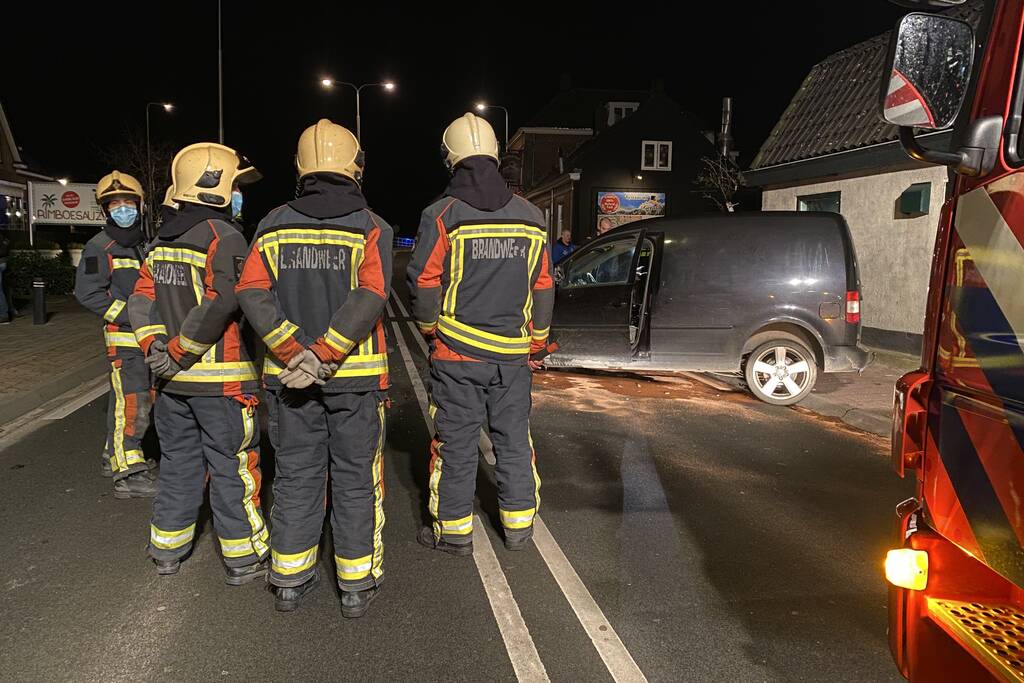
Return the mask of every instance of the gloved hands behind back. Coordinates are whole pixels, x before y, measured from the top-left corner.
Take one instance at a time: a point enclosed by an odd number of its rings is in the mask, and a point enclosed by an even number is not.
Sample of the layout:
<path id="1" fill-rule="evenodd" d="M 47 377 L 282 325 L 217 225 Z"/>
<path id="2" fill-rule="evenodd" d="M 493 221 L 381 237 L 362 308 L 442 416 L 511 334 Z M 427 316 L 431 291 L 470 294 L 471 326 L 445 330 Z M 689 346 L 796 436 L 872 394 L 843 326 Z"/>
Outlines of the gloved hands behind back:
<path id="1" fill-rule="evenodd" d="M 145 362 L 153 373 L 160 377 L 167 378 L 172 377 L 182 370 L 181 366 L 168 354 L 166 344 L 162 341 L 153 341 L 149 348 L 149 351 L 145 358 Z"/>
<path id="2" fill-rule="evenodd" d="M 305 389 L 313 384 L 324 385 L 337 369 L 337 364 L 331 363 L 324 364 L 311 350 L 307 349 L 296 355 L 288 362 L 287 367 L 279 376 L 279 380 L 288 388 L 297 389 Z"/>

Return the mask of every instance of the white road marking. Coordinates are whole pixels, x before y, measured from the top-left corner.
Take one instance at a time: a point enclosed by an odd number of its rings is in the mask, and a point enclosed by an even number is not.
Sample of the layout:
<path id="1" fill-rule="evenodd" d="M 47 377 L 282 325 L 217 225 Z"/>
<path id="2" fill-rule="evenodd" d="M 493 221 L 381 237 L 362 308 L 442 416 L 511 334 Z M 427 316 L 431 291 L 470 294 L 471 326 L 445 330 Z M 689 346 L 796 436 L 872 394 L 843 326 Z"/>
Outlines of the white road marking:
<path id="1" fill-rule="evenodd" d="M 107 379 L 104 377 L 94 383 L 97 385 L 87 391 L 77 398 L 67 402 L 64 406 L 48 414 L 41 418 L 47 420 L 57 420 L 65 418 L 99 397 L 106 394 L 109 390 Z"/>
<path id="2" fill-rule="evenodd" d="M 558 544 L 538 514 L 534 522 L 534 542 L 553 577 L 579 620 L 612 677 L 618 683 L 647 682 L 646 678 Z M 488 541 L 487 549 L 493 555 L 487 534 L 481 532 L 479 518 L 475 518 L 474 537 L 475 546 L 480 531 L 480 536 Z M 408 349 L 402 337 L 398 335 L 399 347 L 408 370 L 412 363 L 407 359 Z M 414 377 L 413 382 L 422 386 L 413 366 L 410 375 Z M 394 299 L 405 316 L 409 317 L 396 294 Z M 413 327 L 415 337 L 419 338 L 419 332 Z M 509 599 L 514 603 L 514 599 L 509 592 Z M 428 417 L 427 423 L 431 426 L 432 422 Z M 426 344 L 421 346 L 426 353 Z M 507 649 L 510 643 L 506 637 Z M 490 455 L 493 459 L 493 447 Z M 522 627 L 526 631 L 525 622 Z"/>
<path id="3" fill-rule="evenodd" d="M 512 593 L 511 589 L 498 561 L 488 535 L 479 516 L 474 515 L 474 527 L 473 531 L 474 551 L 473 557 L 516 675 L 519 681 L 548 681 L 549 677 Z"/>
<path id="4" fill-rule="evenodd" d="M 108 378 L 105 374 L 97 378 L 66 392 L 37 408 L 16 419 L 0 428 L 0 452 L 29 434 L 46 425 L 48 420 L 66 417 L 92 400 L 96 399 L 109 389 Z M 76 404 L 73 410 L 68 410 L 70 404 Z M 90 396 L 89 400 L 81 400 L 86 396 Z M 60 417 L 50 417 L 57 414 Z"/>
<path id="5" fill-rule="evenodd" d="M 540 682 L 549 680 L 538 652 L 495 554 L 489 538 L 478 516 L 474 516 L 474 560 L 518 681 Z M 429 431 L 433 429 L 433 422 L 430 418 L 426 391 L 401 332 L 389 301 L 387 306 L 395 334 L 397 344 Z"/>
<path id="6" fill-rule="evenodd" d="M 534 522 L 534 543 L 559 586 L 602 659 L 613 679 L 619 683 L 648 681 L 615 631 L 538 514 Z"/>

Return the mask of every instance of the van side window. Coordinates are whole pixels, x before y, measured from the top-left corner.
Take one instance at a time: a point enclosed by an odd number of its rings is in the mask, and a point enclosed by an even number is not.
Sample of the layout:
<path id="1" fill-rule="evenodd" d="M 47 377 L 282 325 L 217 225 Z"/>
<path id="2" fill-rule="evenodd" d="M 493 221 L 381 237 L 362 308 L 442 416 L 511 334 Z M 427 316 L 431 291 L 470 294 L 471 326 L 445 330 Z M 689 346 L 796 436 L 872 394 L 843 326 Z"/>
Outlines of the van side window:
<path id="1" fill-rule="evenodd" d="M 568 272 L 563 287 L 578 287 L 598 285 L 624 284 L 629 281 L 629 271 L 637 241 L 635 234 L 614 241 L 602 244 L 579 255 L 568 263 Z"/>

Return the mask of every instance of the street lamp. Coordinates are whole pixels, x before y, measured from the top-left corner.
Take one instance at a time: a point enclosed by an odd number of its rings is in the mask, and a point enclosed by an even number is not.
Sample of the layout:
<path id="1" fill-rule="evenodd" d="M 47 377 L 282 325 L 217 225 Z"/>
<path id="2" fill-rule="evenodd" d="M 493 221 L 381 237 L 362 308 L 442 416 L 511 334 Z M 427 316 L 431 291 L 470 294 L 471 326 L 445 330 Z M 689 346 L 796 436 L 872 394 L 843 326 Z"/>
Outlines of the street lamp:
<path id="1" fill-rule="evenodd" d="M 57 181 L 60 185 L 65 186 L 68 184 L 69 180 L 68 178 L 64 177 L 60 178 L 58 178 Z"/>
<path id="2" fill-rule="evenodd" d="M 147 164 L 147 198 L 151 207 L 154 206 L 153 199 L 154 188 L 153 183 L 153 172 L 151 156 L 150 127 L 150 107 L 157 106 L 162 107 L 165 112 L 170 113 L 174 108 L 174 104 L 167 102 L 149 102 L 146 106 L 146 142 Z M 152 227 L 152 219 L 149 211 L 145 212 L 148 226 Z"/>
<path id="3" fill-rule="evenodd" d="M 509 127 L 509 112 L 507 108 L 499 105 L 489 105 L 483 102 L 479 102 L 474 106 L 478 111 L 483 112 L 487 109 L 500 109 L 504 112 L 505 118 L 505 133 L 504 138 L 505 146 L 504 151 L 507 152 Z"/>
<path id="4" fill-rule="evenodd" d="M 384 88 L 387 92 L 393 92 L 397 85 L 392 81 L 388 81 L 362 84 L 358 86 L 348 82 L 338 81 L 330 77 L 323 77 L 320 82 L 322 87 L 329 90 L 335 85 L 352 87 L 356 94 L 356 135 L 361 147 L 361 112 L 360 95 L 363 88 L 376 86 Z"/>

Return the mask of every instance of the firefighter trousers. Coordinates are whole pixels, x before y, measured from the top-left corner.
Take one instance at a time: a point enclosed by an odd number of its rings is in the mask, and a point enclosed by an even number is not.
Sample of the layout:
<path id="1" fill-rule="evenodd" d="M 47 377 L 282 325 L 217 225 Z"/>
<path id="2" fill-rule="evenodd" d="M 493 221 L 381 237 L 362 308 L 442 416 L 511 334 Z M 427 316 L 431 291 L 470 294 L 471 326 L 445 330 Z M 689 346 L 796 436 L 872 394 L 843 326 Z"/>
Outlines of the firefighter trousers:
<path id="1" fill-rule="evenodd" d="M 259 430 L 255 417 L 256 398 L 249 396 L 227 397 L 218 396 L 198 397 L 158 392 L 156 400 L 154 417 L 162 453 L 157 495 L 154 501 L 149 550 L 151 557 L 158 560 L 182 559 L 191 551 L 208 472 L 213 523 L 225 565 L 232 567 L 242 567 L 264 559 L 269 554 L 269 535 L 260 508 Z"/>
<path id="2" fill-rule="evenodd" d="M 480 428 L 486 424 L 494 449 L 500 519 L 507 539 L 513 540 L 532 536 L 533 520 L 540 503 L 540 484 L 529 427 L 532 375 L 528 366 L 480 362 L 432 360 L 430 376 L 431 411 L 434 419 L 435 433 L 431 446 L 429 473 L 429 511 L 434 521 L 435 538 L 454 544 L 465 544 L 471 542 Z"/>
<path id="3" fill-rule="evenodd" d="M 274 502 L 271 513 L 272 543 L 270 582 L 277 586 L 297 586 L 310 579 L 316 570 L 318 551 L 323 530 L 328 482 L 331 490 L 331 521 L 337 582 L 342 591 L 357 591 L 374 587 L 382 581 L 384 509 L 383 452 L 385 428 L 385 396 L 383 392 L 339 393 L 282 390 L 267 392 L 269 415 L 269 435 L 275 450 Z"/>
<path id="4" fill-rule="evenodd" d="M 149 425 L 153 399 L 150 374 L 142 353 L 122 350 L 117 357 L 111 359 L 110 389 L 107 414 L 107 433 L 104 454 L 109 460 L 115 481 L 135 473 L 148 470 L 142 447 L 142 442 Z"/>

